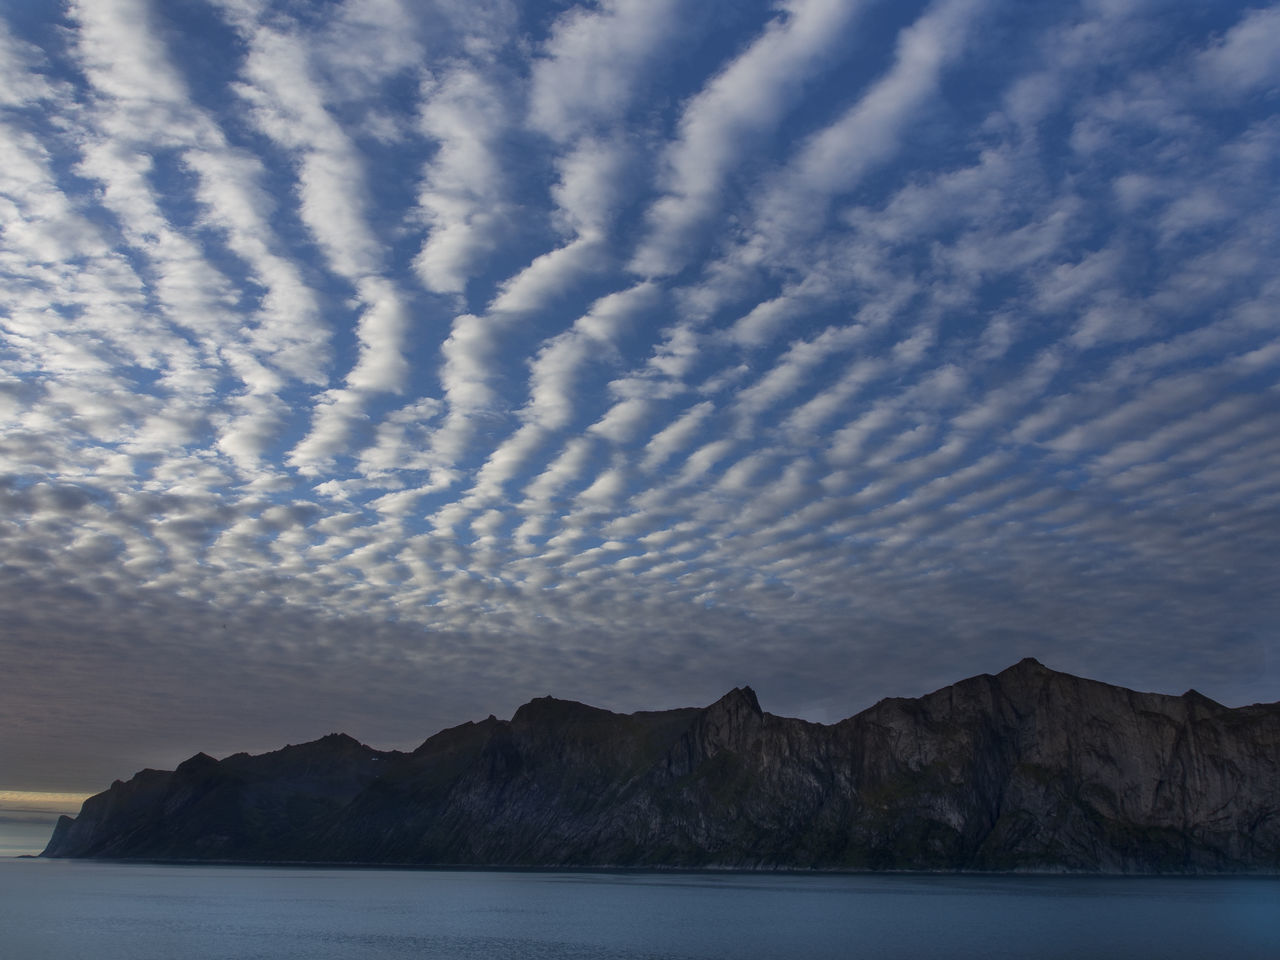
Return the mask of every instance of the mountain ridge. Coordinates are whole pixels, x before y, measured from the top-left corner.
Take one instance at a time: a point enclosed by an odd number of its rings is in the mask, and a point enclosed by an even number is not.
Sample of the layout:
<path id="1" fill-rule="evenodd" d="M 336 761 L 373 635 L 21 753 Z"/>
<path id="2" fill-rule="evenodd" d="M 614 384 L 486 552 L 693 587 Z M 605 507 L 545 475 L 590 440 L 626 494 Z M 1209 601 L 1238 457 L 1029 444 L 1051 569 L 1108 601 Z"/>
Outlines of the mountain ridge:
<path id="1" fill-rule="evenodd" d="M 1280 873 L 1280 703 L 1228 708 L 1191 689 L 1181 696 L 1139 692 L 1063 673 L 1027 658 L 996 674 L 979 674 L 917 698 L 887 698 L 844 720 L 824 725 L 765 712 L 751 687 L 736 687 L 709 706 L 621 714 L 569 700 L 543 696 L 523 705 L 506 721 L 491 717 L 439 731 L 410 753 L 376 750 L 340 733 L 256 756 L 239 752 L 220 761 L 199 753 L 170 772 L 146 770 L 86 800 L 78 818 L 61 818 L 42 856 L 166 860 L 294 861 L 426 865 L 1170 873 Z"/>

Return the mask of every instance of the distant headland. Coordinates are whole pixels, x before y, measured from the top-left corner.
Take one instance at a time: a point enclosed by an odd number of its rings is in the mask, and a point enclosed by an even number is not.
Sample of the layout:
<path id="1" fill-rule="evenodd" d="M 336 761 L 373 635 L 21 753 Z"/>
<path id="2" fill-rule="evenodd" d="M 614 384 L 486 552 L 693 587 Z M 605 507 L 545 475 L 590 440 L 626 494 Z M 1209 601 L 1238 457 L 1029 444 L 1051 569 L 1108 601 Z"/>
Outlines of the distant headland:
<path id="1" fill-rule="evenodd" d="M 1229 709 L 1191 690 L 1179 697 L 1139 692 L 1056 672 L 1029 658 L 997 674 L 972 677 L 917 699 L 889 698 L 846 720 L 828 726 L 764 713 L 750 687 L 735 689 L 708 707 L 622 714 L 549 697 L 532 700 L 507 721 L 490 718 L 439 732 L 410 753 L 378 751 L 340 733 L 263 755 L 194 756 L 171 771 L 145 770 L 86 801 L 78 818 L 62 817 L 42 856 L 154 860 L 488 866 L 1065 872 L 1155 874 L 1280 873 L 1280 703 Z"/>

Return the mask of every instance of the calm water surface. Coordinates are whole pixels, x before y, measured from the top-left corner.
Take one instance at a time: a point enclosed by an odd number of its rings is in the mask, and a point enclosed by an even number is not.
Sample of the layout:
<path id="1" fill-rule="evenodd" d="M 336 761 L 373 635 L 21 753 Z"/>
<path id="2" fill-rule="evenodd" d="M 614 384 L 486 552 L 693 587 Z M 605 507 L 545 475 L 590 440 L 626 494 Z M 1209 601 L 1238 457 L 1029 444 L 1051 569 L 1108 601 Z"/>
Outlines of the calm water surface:
<path id="1" fill-rule="evenodd" d="M 56 861 L 0 860 L 0 957 L 10 960 L 203 960 L 207 958 L 356 958 L 586 960 L 776 960 L 780 958 L 1147 958 L 1280 958 L 1280 881 L 1232 879 L 1126 879 L 409 871 L 130 865 Z"/>

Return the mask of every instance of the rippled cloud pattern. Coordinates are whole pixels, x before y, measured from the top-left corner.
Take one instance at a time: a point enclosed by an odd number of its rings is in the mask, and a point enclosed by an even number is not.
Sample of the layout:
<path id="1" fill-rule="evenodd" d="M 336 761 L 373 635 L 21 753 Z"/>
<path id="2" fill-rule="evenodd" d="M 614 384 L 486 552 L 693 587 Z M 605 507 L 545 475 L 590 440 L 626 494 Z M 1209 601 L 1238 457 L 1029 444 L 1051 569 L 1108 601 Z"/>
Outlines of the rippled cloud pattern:
<path id="1" fill-rule="evenodd" d="M 941 0 L 602 0 L 598 3 L 374 0 L 335 2 L 75 0 L 0 7 L 0 590 L 7 678 L 0 711 L 20 765 L 92 722 L 154 746 L 204 730 L 244 747 L 247 730 L 320 735 L 331 717 L 366 736 L 408 739 L 547 691 L 629 709 L 707 701 L 740 681 L 756 683 L 768 709 L 834 720 L 884 694 L 909 694 L 1029 655 L 1099 678 L 1179 692 L 1193 682 L 1225 700 L 1275 699 L 1280 639 L 1280 6 L 1229 2 Z"/>

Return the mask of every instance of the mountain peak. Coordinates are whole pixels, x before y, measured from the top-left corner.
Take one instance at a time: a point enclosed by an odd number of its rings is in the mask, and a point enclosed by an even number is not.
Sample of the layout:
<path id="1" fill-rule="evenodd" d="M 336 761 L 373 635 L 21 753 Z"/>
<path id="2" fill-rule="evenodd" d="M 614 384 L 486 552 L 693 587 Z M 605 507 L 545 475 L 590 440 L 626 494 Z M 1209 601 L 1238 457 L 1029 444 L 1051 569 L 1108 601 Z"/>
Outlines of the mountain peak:
<path id="1" fill-rule="evenodd" d="M 300 745 L 304 747 L 322 749 L 326 751 L 340 751 L 344 753 L 349 753 L 353 751 L 365 752 L 371 749 L 350 735 L 340 732 L 334 732 L 326 735 L 308 744 Z"/>
<path id="2" fill-rule="evenodd" d="M 179 764 L 177 768 L 177 772 L 193 773 L 202 770 L 213 768 L 218 766 L 218 761 L 213 757 L 203 751 L 196 754 Z"/>
<path id="3" fill-rule="evenodd" d="M 533 699 L 518 708 L 511 720 L 513 724 L 536 723 L 540 724 L 569 722 L 596 719 L 612 716 L 612 712 L 576 701 L 559 699 L 551 696 L 546 696 Z"/>
<path id="4" fill-rule="evenodd" d="M 715 710 L 727 710 L 734 713 L 749 712 L 759 716 L 763 715 L 756 693 L 748 684 L 743 686 L 734 688 L 723 696 L 708 708 Z"/>
<path id="5" fill-rule="evenodd" d="M 319 742 L 335 745 L 360 745 L 356 739 L 343 732 L 332 732 L 320 738 Z"/>
<path id="6" fill-rule="evenodd" d="M 1228 709 L 1222 704 L 1203 694 L 1194 688 L 1190 688 L 1180 696 L 1183 699 L 1214 710 L 1224 710 Z"/>
<path id="7" fill-rule="evenodd" d="M 1012 681 L 1016 683 L 1024 683 L 1042 681 L 1046 679 L 1065 675 L 1046 666 L 1034 657 L 1026 657 L 1000 671 L 996 676 L 1007 681 Z"/>

